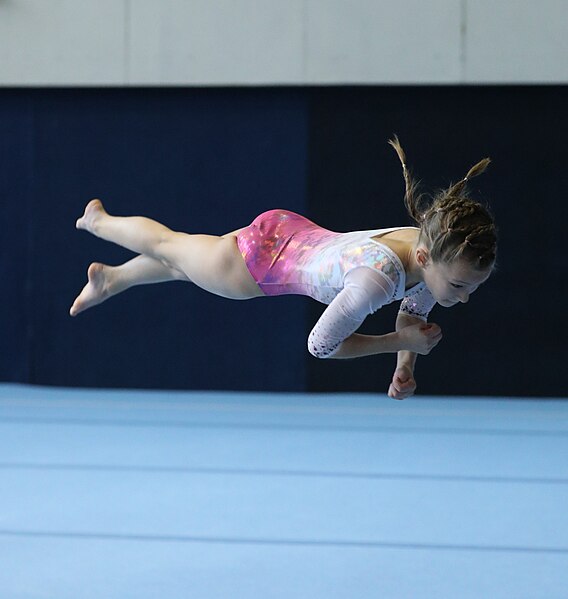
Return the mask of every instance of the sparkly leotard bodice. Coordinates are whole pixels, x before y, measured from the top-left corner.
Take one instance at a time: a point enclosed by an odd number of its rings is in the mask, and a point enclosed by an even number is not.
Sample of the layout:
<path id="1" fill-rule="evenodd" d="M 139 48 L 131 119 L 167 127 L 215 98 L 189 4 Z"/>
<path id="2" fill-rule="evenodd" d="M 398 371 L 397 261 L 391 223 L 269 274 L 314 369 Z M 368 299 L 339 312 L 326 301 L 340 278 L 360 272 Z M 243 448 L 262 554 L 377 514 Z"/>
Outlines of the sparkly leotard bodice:
<path id="1" fill-rule="evenodd" d="M 273 210 L 262 214 L 238 234 L 237 243 L 249 270 L 262 290 L 267 295 L 299 294 L 309 296 L 330 306 L 319 321 L 341 330 L 333 335 L 337 342 L 324 344 L 325 356 L 330 355 L 344 338 L 360 325 L 366 316 L 387 303 L 404 298 L 400 311 L 425 320 L 435 302 L 428 290 L 422 283 L 405 292 L 406 272 L 397 254 L 376 238 L 398 228 L 381 229 L 343 233 L 328 231 L 296 213 L 283 210 Z M 353 304 L 353 293 L 358 293 L 355 313 L 346 319 L 345 299 L 349 296 L 349 303 Z M 345 298 L 340 303 L 342 293 Z"/>

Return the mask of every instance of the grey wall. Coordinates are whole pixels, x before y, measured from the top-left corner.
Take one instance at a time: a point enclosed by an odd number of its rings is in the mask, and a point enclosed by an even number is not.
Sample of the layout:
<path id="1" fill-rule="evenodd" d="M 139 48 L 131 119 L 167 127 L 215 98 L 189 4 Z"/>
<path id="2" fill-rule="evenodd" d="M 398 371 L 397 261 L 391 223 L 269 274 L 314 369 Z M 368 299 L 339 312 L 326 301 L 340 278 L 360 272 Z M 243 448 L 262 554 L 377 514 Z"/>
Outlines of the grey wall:
<path id="1" fill-rule="evenodd" d="M 568 78 L 568 2 L 561 0 L 286 0 L 0 0 L 0 86 L 244 85 L 307 84 L 565 83 Z"/>

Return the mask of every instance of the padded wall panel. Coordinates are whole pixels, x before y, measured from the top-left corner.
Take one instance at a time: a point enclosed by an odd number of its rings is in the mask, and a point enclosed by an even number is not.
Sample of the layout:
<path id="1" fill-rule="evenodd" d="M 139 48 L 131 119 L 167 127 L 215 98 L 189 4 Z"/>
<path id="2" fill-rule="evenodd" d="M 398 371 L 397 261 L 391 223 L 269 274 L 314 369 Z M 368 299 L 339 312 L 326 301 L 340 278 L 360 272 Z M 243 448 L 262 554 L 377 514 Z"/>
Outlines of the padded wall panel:
<path id="1" fill-rule="evenodd" d="M 29 216 L 21 232 L 11 226 L 2 243 L 7 253 L 23 234 L 30 240 L 33 297 L 33 309 L 26 317 L 33 333 L 28 346 L 32 357 L 28 382 L 84 386 L 299 390 L 304 386 L 304 353 L 305 303 L 299 298 L 237 302 L 215 297 L 187 284 L 173 283 L 133 289 L 73 319 L 67 313 L 72 300 L 84 284 L 86 267 L 93 260 L 116 264 L 133 257 L 128 251 L 75 230 L 74 224 L 90 197 L 101 197 L 110 212 L 119 215 L 143 214 L 158 219 L 174 229 L 198 233 L 222 234 L 246 225 L 260 212 L 278 205 L 301 211 L 305 210 L 306 112 L 303 95 L 294 91 L 188 90 L 115 90 L 49 91 L 28 92 L 35 116 L 32 141 L 13 130 L 13 141 L 34 154 L 30 165 L 25 155 L 14 167 L 33 171 L 34 190 L 21 193 Z"/>
<path id="2" fill-rule="evenodd" d="M 472 295 L 469 304 L 447 309 L 435 307 L 430 318 L 442 326 L 445 338 L 429 356 L 419 357 L 417 367 L 419 390 L 422 394 L 509 395 L 557 396 L 566 394 L 563 302 L 566 292 L 564 254 L 567 207 L 564 192 L 568 179 L 563 159 L 568 129 L 565 108 L 568 101 L 567 87 L 461 87 L 329 88 L 315 91 L 312 97 L 309 197 L 311 217 L 332 230 L 366 229 L 410 224 L 402 203 L 404 185 L 399 160 L 386 141 L 394 133 L 398 134 L 417 178 L 422 180 L 424 191 L 435 191 L 464 176 L 470 166 L 487 155 L 494 160 L 487 173 L 471 182 L 471 195 L 491 205 L 500 230 L 498 269 L 488 282 Z M 394 354 L 349 361 L 308 361 L 309 390 L 319 391 L 353 390 L 386 392 L 394 370 Z M 392 305 L 370 318 L 363 330 L 381 332 L 393 331 L 397 308 Z M 311 323 L 321 314 L 321 307 L 311 304 Z"/>

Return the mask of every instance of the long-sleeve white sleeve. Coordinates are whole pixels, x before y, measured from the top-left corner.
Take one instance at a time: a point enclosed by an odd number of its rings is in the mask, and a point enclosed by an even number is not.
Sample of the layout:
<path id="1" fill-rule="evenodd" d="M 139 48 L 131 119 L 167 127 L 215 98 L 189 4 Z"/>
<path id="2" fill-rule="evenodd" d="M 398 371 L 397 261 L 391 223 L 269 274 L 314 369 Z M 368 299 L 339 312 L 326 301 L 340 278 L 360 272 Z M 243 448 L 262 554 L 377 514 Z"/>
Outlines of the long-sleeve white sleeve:
<path id="1" fill-rule="evenodd" d="M 424 321 L 426 321 L 430 312 L 436 303 L 429 289 L 422 283 L 416 287 L 403 298 L 400 306 L 399 313 L 405 314 L 416 317 Z"/>
<path id="2" fill-rule="evenodd" d="M 378 270 L 363 266 L 349 271 L 344 278 L 344 287 L 328 306 L 310 333 L 308 340 L 308 350 L 314 356 L 320 358 L 331 357 L 337 350 L 341 342 L 356 331 L 368 315 L 391 302 L 394 296 L 395 290 L 392 280 Z"/>

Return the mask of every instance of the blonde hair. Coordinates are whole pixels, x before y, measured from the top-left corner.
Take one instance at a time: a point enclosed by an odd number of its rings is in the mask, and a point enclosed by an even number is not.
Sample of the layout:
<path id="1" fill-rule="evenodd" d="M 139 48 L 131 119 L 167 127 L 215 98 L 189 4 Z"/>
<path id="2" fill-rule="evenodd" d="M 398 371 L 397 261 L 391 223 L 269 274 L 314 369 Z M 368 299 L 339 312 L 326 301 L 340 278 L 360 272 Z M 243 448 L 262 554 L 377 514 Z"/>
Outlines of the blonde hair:
<path id="1" fill-rule="evenodd" d="M 451 263 L 456 260 L 463 260 L 478 270 L 485 270 L 496 264 L 497 232 L 493 217 L 486 207 L 468 197 L 466 189 L 467 182 L 485 171 L 490 162 L 490 158 L 485 158 L 473 166 L 463 179 L 437 194 L 429 205 L 425 205 L 424 196 L 417 193 L 417 184 L 411 176 L 406 163 L 406 157 L 397 136 L 388 142 L 396 151 L 402 164 L 406 190 L 404 200 L 408 213 L 420 229 L 419 241 L 428 249 L 433 262 Z"/>

